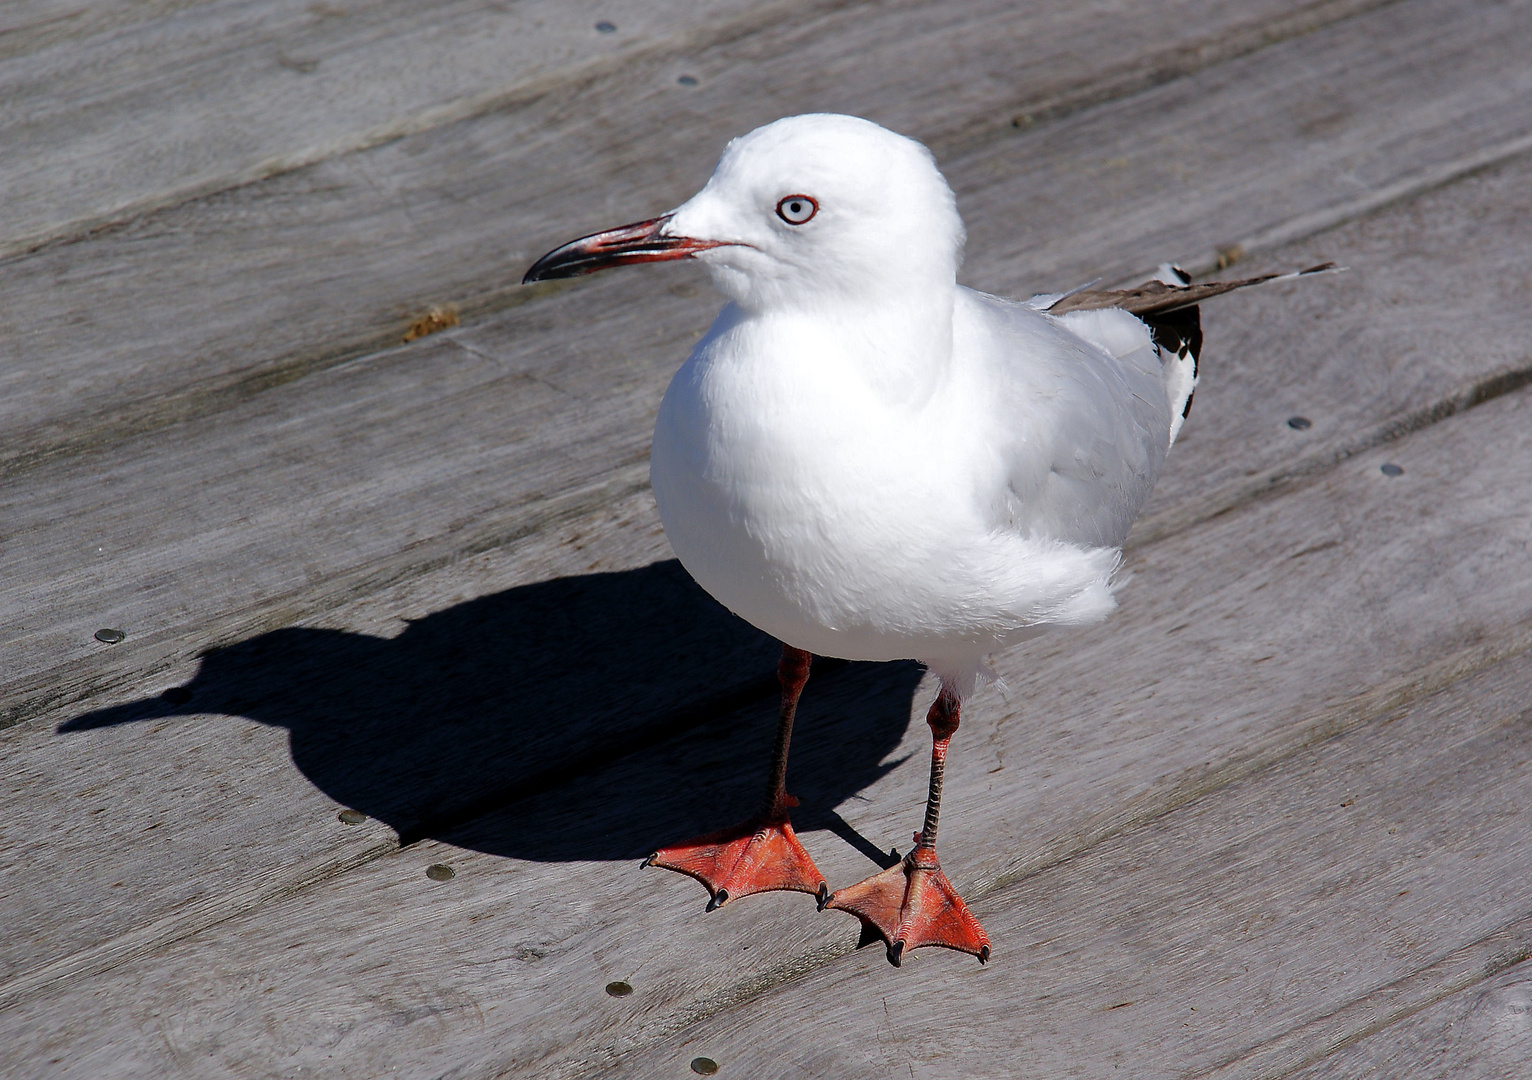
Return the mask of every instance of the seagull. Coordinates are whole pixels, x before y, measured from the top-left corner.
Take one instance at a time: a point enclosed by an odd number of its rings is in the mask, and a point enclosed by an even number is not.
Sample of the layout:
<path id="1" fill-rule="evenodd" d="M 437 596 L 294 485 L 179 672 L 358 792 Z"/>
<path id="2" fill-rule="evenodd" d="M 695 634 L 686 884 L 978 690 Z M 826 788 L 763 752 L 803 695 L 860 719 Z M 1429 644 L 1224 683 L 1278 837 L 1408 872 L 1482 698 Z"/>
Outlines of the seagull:
<path id="1" fill-rule="evenodd" d="M 691 259 L 702 263 L 728 301 L 671 382 L 658 412 L 651 451 L 651 485 L 666 534 L 683 567 L 720 603 L 782 643 L 778 731 L 763 809 L 747 821 L 655 852 L 645 863 L 689 874 L 708 887 L 709 909 L 754 892 L 796 889 L 861 919 L 864 942 L 881 939 L 894 966 L 917 947 L 940 946 L 989 959 L 990 939 L 939 866 L 936 847 L 945 759 L 965 701 L 988 676 L 987 655 L 1051 628 L 1095 624 L 1114 610 L 1121 545 L 1187 415 L 1198 379 L 1201 300 L 1248 285 L 1332 268 L 1201 285 L 1169 264 L 1138 289 L 1083 288 L 1017 302 L 971 290 L 956 283 L 966 234 L 953 193 L 924 145 L 858 117 L 813 113 L 777 120 L 730 142 L 702 191 L 668 214 L 573 240 L 540 258 L 524 276 L 528 284 L 636 263 Z M 927 717 L 933 740 L 926 811 L 910 852 L 891 868 L 833 894 L 792 829 L 785 773 L 795 712 L 815 654 L 857 660 L 918 660 L 941 680 Z"/>

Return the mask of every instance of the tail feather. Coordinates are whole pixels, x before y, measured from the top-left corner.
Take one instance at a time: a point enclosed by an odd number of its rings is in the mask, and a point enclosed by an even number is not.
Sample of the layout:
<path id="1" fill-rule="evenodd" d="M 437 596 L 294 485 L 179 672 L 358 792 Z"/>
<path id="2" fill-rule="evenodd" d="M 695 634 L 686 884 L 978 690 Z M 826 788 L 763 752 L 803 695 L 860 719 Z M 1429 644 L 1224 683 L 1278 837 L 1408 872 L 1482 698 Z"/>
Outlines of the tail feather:
<path id="1" fill-rule="evenodd" d="M 1197 304 L 1212 297 L 1250 286 L 1340 270 L 1334 262 L 1328 262 L 1310 268 L 1282 274 L 1272 273 L 1248 279 L 1187 284 L 1173 284 L 1157 279 L 1153 279 L 1135 288 L 1119 290 L 1101 290 L 1087 289 L 1067 295 L 1047 309 L 1050 314 L 1059 315 L 1071 311 L 1119 307 L 1141 317 L 1167 313 Z"/>
<path id="2" fill-rule="evenodd" d="M 1274 273 L 1248 279 L 1194 284 L 1186 272 L 1170 264 L 1163 264 L 1154 278 L 1135 288 L 1120 290 L 1079 289 L 1063 295 L 1045 309 L 1051 314 L 1060 315 L 1071 311 L 1121 308 L 1139 317 L 1148 326 L 1151 338 L 1165 362 L 1166 387 L 1172 411 L 1170 441 L 1172 445 L 1190 409 L 1198 377 L 1202 335 L 1198 304 L 1204 300 L 1245 287 L 1339 270 L 1335 263 L 1331 262 L 1284 274 Z"/>

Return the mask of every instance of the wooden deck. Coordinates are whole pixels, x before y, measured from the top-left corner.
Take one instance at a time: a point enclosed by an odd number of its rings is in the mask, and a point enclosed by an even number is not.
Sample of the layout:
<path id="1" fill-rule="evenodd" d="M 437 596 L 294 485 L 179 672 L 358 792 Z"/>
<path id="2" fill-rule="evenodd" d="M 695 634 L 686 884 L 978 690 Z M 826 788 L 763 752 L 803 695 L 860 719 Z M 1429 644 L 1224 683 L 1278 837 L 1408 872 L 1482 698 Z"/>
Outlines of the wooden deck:
<path id="1" fill-rule="evenodd" d="M 8 1077 L 683 1077 L 707 1057 L 724 1077 L 1532 1078 L 1532 53 L 1532 0 L 1144 0 L 1134 3 L 356 0 L 18 0 L 0 13 L 0 611 L 0 1074 Z M 995 940 L 991 964 L 931 949 L 892 970 L 847 917 L 777 893 L 705 913 L 699 885 L 637 863 L 653 847 L 742 816 L 757 796 L 774 718 L 774 644 L 708 600 L 671 558 L 646 484 L 649 428 L 667 379 L 719 305 L 699 267 L 660 267 L 526 289 L 515 283 L 532 258 L 574 235 L 669 209 L 702 183 L 726 139 L 780 114 L 853 111 L 925 140 L 939 156 L 970 230 L 965 282 L 1008 294 L 1132 279 L 1168 257 L 1203 275 L 1341 261 L 1346 275 L 1237 294 L 1207 306 L 1204 383 L 1151 506 L 1130 539 L 1122 610 L 1099 629 L 1050 637 L 995 658 L 1006 684 L 974 699 L 949 757 L 943 863 Z M 799 832 L 833 886 L 861 879 L 919 823 L 932 687 L 915 665 L 825 665 L 809 683 L 791 769 Z M 459 326 L 401 345 L 412 319 L 449 303 Z"/>

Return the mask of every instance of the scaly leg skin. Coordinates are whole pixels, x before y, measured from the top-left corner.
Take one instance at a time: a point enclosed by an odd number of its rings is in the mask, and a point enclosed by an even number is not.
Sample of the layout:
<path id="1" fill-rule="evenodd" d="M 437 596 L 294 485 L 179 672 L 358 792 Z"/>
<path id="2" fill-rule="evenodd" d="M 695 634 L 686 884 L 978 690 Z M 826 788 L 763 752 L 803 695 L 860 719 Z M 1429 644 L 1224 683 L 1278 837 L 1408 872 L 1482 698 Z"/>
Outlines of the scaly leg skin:
<path id="1" fill-rule="evenodd" d="M 955 690 L 945 682 L 926 719 L 934 734 L 929 795 L 923 831 L 914 834 L 914 847 L 898 865 L 846 889 L 836 891 L 822 906 L 847 911 L 861 919 L 864 943 L 880 938 L 887 944 L 888 960 L 899 967 L 906 952 L 925 946 L 940 946 L 976 955 L 982 965 L 990 956 L 990 942 L 984 930 L 940 869 L 935 846 L 945 759 L 950 738 L 959 725 L 961 702 Z"/>
<path id="2" fill-rule="evenodd" d="M 826 883 L 796 836 L 787 813 L 798 801 L 785 792 L 786 765 L 796 707 L 809 673 L 811 654 L 784 644 L 778 674 L 782 689 L 778 732 L 765 806 L 760 814 L 744 822 L 655 852 L 644 862 L 696 877 L 709 890 L 710 900 L 706 910 L 712 911 L 730 899 L 772 890 L 802 891 L 815 895 L 822 909 L 829 895 Z"/>

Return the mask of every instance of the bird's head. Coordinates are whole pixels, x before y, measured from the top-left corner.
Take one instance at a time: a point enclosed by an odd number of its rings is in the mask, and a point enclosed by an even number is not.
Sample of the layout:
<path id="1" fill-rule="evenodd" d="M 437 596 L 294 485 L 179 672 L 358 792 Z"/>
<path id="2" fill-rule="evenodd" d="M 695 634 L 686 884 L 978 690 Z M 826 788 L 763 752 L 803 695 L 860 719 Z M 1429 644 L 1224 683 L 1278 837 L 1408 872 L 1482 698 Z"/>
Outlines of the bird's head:
<path id="1" fill-rule="evenodd" d="M 526 282 L 572 276 L 632 263 L 694 258 L 707 264 L 719 289 L 747 310 L 813 306 L 862 299 L 891 302 L 904 295 L 953 286 L 965 235 L 952 192 L 924 146 L 863 119 L 843 115 L 813 114 L 780 119 L 730 142 L 704 189 L 668 215 L 577 239 L 544 256 L 526 273 Z"/>

